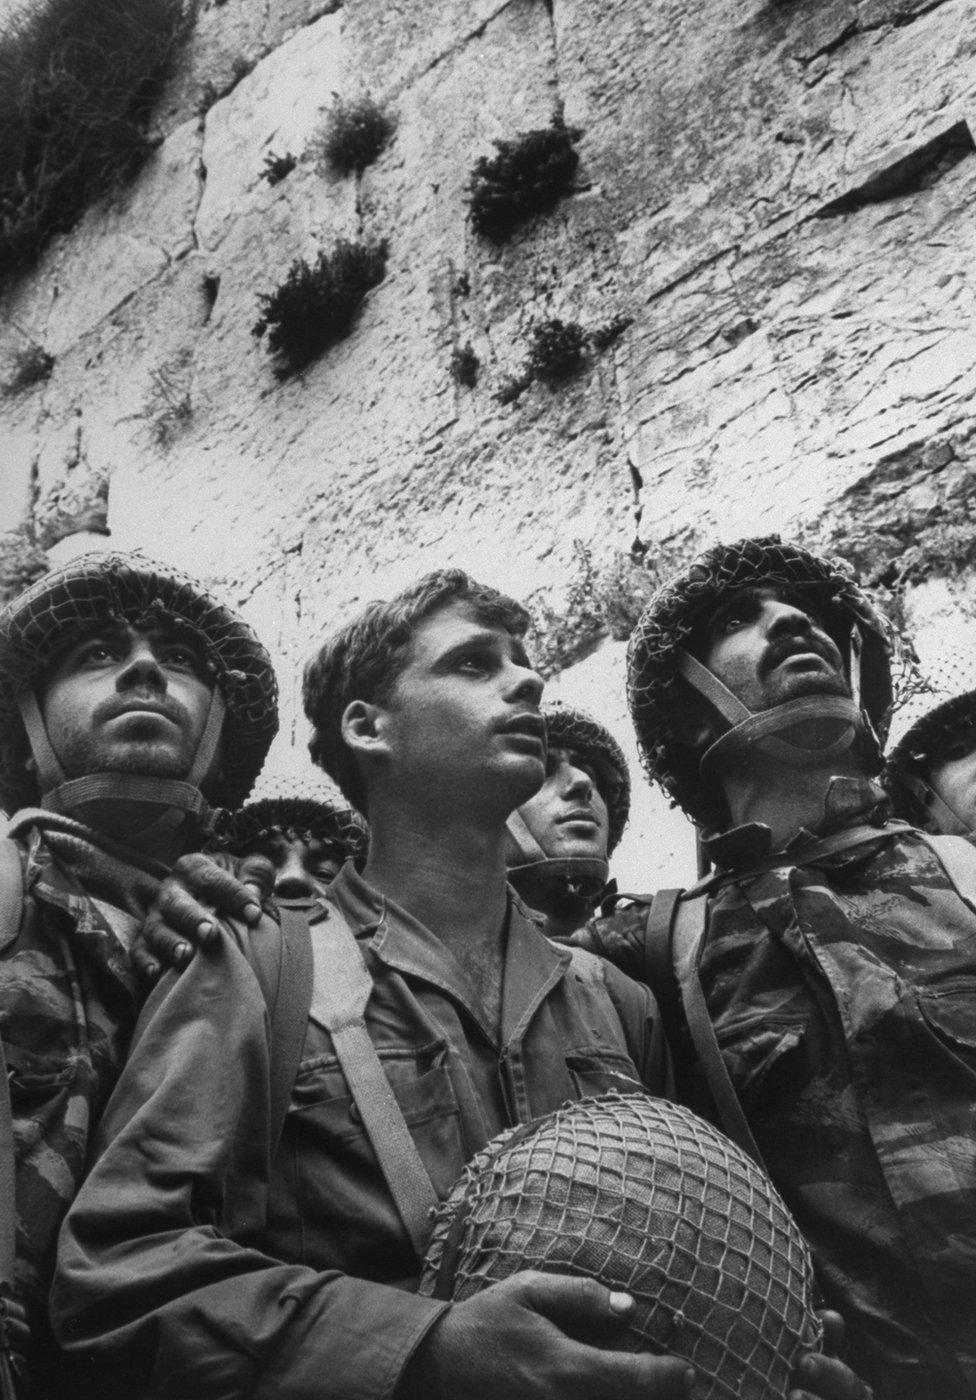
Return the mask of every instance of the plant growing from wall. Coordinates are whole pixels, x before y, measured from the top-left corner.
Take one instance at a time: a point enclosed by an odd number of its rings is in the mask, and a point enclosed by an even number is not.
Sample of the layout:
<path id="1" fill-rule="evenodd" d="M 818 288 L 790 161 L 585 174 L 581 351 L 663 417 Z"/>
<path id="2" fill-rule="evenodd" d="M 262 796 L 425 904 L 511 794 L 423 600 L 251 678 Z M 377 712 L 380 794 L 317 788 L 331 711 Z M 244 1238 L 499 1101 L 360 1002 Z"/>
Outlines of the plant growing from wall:
<path id="1" fill-rule="evenodd" d="M 328 123 L 322 142 L 322 155 L 327 165 L 339 175 L 361 174 L 365 168 L 374 162 L 393 137 L 396 125 L 394 118 L 373 100 L 368 93 L 348 100 L 336 96 L 328 118 Z"/>
<path id="2" fill-rule="evenodd" d="M 21 7 L 0 36 L 0 273 L 8 275 L 33 261 L 53 235 L 71 228 L 90 202 L 132 175 L 148 151 L 146 132 L 153 107 L 189 23 L 189 0 L 39 0 Z"/>
<path id="3" fill-rule="evenodd" d="M 474 388 L 477 382 L 479 369 L 479 358 L 469 342 L 463 346 L 456 347 L 452 355 L 450 366 L 451 377 L 458 385 L 468 388 Z"/>
<path id="4" fill-rule="evenodd" d="M 558 116 L 550 127 L 532 130 L 512 139 L 495 141 L 496 155 L 481 157 L 473 167 L 469 185 L 469 207 L 471 223 L 475 232 L 497 243 L 505 242 L 523 221 L 532 216 L 550 210 L 570 188 L 579 160 L 574 144 L 581 134 L 577 129 L 568 128 Z"/>
<path id="5" fill-rule="evenodd" d="M 4 394 L 13 395 L 49 378 L 56 359 L 44 346 L 15 322 L 11 321 L 14 330 L 18 332 L 23 340 L 24 344 L 10 355 L 6 369 L 3 386 Z"/>
<path id="6" fill-rule="evenodd" d="M 579 324 L 555 318 L 538 323 L 532 328 L 526 365 L 526 373 L 553 388 L 578 372 L 584 362 L 587 334 Z"/>
<path id="7" fill-rule="evenodd" d="M 171 359 L 150 372 L 150 388 L 145 401 L 144 410 L 152 440 L 160 447 L 167 448 L 179 433 L 190 421 L 193 413 L 190 386 L 192 371 L 192 358 L 190 350 L 182 350 Z"/>
<path id="8" fill-rule="evenodd" d="M 270 152 L 265 157 L 261 174 L 270 186 L 274 186 L 284 180 L 295 168 L 297 164 L 297 158 L 289 152 L 282 154 Z"/>
<path id="9" fill-rule="evenodd" d="M 259 339 L 267 334 L 267 349 L 279 358 L 274 371 L 280 379 L 303 368 L 348 334 L 354 323 L 365 295 L 384 278 L 387 252 L 387 243 L 371 244 L 340 240 L 331 252 L 321 251 L 313 264 L 301 259 L 293 263 L 284 281 L 273 293 L 259 295 L 260 316 L 251 331 Z"/>

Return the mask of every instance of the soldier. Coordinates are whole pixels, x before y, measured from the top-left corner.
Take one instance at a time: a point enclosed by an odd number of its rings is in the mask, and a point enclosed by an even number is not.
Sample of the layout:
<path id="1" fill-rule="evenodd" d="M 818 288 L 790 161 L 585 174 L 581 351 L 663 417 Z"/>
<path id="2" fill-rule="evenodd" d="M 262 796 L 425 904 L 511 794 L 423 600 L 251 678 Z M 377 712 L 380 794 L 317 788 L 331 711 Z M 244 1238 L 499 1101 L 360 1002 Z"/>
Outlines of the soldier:
<path id="1" fill-rule="evenodd" d="M 274 925 L 247 941 L 221 929 L 221 955 L 196 956 L 180 977 L 163 983 L 102 1127 L 100 1155 L 65 1227 L 53 1305 L 62 1338 L 76 1348 L 92 1347 L 123 1394 L 152 1398 L 242 1394 L 372 1400 L 573 1400 L 686 1395 L 693 1377 L 677 1358 L 609 1351 L 634 1302 L 585 1279 L 523 1274 L 453 1306 L 416 1295 L 433 1202 L 444 1197 L 470 1157 L 501 1129 L 608 1086 L 662 1086 L 664 1062 L 650 994 L 596 959 L 557 947 L 540 935 L 505 882 L 505 818 L 543 783 L 546 731 L 538 708 L 542 684 L 524 653 L 525 610 L 456 570 L 443 570 L 357 617 L 325 645 L 306 671 L 305 703 L 314 728 L 311 753 L 370 824 L 370 852 L 361 872 L 347 861 L 311 924 L 313 974 L 280 1144 L 270 1087 L 280 1078 L 263 998 L 250 975 L 244 944 L 275 936 Z M 839 1362 L 807 1356 L 803 1373 L 827 1396 L 850 1400 L 862 1387 Z"/>
<path id="2" fill-rule="evenodd" d="M 620 840 L 629 814 L 630 778 L 624 754 L 610 732 L 582 710 L 554 702 L 543 707 L 548 743 L 545 781 L 538 792 L 509 817 L 509 880 L 528 905 L 545 917 L 544 933 L 553 938 L 566 939 L 591 916 L 609 880 L 609 859 Z"/>
<path id="3" fill-rule="evenodd" d="M 897 815 L 927 831 L 960 835 L 976 841 L 976 691 L 968 691 L 936 706 L 914 723 L 887 758 L 884 780 Z"/>
<path id="4" fill-rule="evenodd" d="M 976 890 L 971 847 L 953 837 L 931 839 L 888 818 L 885 793 L 876 780 L 892 693 L 890 632 L 846 568 L 771 537 L 712 548 L 652 598 L 631 639 L 627 688 L 646 772 L 698 823 L 715 873 L 686 897 L 670 930 L 678 981 L 715 1098 L 734 1120 L 741 1103 L 768 1170 L 813 1246 L 829 1301 L 849 1322 L 852 1363 L 887 1400 L 970 1398 L 976 1389 L 976 1141 L 971 1127 L 976 1106 Z M 639 971 L 662 924 L 651 907 L 624 911 L 591 929 L 589 944 Z"/>
<path id="5" fill-rule="evenodd" d="M 59 1400 L 73 1391 L 57 1370 L 45 1317 L 58 1228 L 83 1175 L 94 1126 L 119 1072 L 140 1001 L 128 949 L 172 859 L 206 835 L 210 802 L 237 803 L 248 794 L 277 728 L 276 681 L 267 655 L 247 625 L 188 578 L 136 555 L 89 555 L 43 577 L 0 612 L 0 798 L 13 814 L 3 847 L 0 1005 L 10 1102 L 0 1168 L 15 1170 L 16 1214 L 15 1296 L 26 1306 L 33 1341 L 17 1394 Z"/>
<path id="6" fill-rule="evenodd" d="M 348 858 L 362 863 L 368 850 L 368 829 L 363 818 L 337 795 L 329 795 L 311 782 L 290 780 L 279 785 L 283 790 L 280 795 L 264 796 L 225 816 L 218 828 L 215 847 L 237 857 L 265 856 L 274 868 L 273 891 L 277 897 L 287 899 L 304 898 L 323 893 Z"/>

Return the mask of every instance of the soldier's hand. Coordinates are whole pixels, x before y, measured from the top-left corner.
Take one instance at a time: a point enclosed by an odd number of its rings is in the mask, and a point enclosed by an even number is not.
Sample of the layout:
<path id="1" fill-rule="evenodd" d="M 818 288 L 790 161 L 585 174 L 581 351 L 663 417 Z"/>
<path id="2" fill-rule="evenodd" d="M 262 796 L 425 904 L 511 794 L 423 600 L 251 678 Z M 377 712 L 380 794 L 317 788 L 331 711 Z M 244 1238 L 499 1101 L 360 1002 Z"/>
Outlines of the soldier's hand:
<path id="1" fill-rule="evenodd" d="M 844 1322 L 836 1312 L 822 1311 L 820 1316 L 824 1326 L 824 1354 L 809 1354 L 799 1363 L 794 1379 L 796 1384 L 789 1394 L 789 1400 L 857 1400 L 872 1400 L 872 1390 L 851 1369 L 835 1355 L 843 1341 Z"/>
<path id="2" fill-rule="evenodd" d="M 274 884 L 274 866 L 263 856 L 249 856 L 238 862 L 228 862 L 236 866 L 236 872 L 203 853 L 190 853 L 177 860 L 170 874 L 162 883 L 156 900 L 146 919 L 140 939 L 132 946 L 131 955 L 138 972 L 148 981 L 154 981 L 164 968 L 183 967 L 190 961 L 197 946 L 204 947 L 215 937 L 217 924 L 220 918 L 236 919 L 253 926 L 261 917 L 263 901 L 270 897 Z"/>
<path id="3" fill-rule="evenodd" d="M 616 1400 L 638 1396 L 645 1400 L 675 1400 L 690 1395 L 695 1373 L 685 1360 L 646 1353 L 615 1352 L 602 1349 L 618 1337 L 635 1303 L 629 1295 L 613 1292 L 593 1280 L 525 1271 L 499 1283 L 471 1299 L 454 1305 L 437 1321 L 412 1358 L 397 1400 L 481 1400 L 494 1394 L 507 1400 Z"/>
<path id="4" fill-rule="evenodd" d="M 4 1295 L 0 1300 L 0 1307 L 3 1311 L 7 1342 L 12 1352 L 22 1357 L 26 1355 L 30 1340 L 30 1331 L 24 1307 L 14 1298 Z"/>

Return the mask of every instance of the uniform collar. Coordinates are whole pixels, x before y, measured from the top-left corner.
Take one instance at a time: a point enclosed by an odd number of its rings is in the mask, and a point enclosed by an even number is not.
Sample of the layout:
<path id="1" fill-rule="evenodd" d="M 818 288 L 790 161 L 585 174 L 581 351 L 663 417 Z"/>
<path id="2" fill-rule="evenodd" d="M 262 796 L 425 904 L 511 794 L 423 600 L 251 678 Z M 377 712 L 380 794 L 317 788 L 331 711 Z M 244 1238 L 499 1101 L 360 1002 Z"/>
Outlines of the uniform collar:
<path id="1" fill-rule="evenodd" d="M 888 814 L 887 795 L 879 783 L 868 777 L 835 776 L 831 779 L 825 796 L 822 815 L 813 825 L 800 828 L 784 847 L 786 851 L 800 851 L 811 842 L 861 822 L 874 822 L 880 826 Z M 713 865 L 719 869 L 734 870 L 750 866 L 773 854 L 774 850 L 770 828 L 764 823 L 753 822 L 743 824 L 718 834 L 707 834 L 702 837 L 703 850 Z"/>
<path id="2" fill-rule="evenodd" d="M 367 883 L 349 860 L 330 887 L 330 894 L 350 923 L 358 939 L 367 939 L 371 953 L 387 966 L 434 985 L 467 1010 L 491 1042 L 496 1042 L 496 1031 L 488 1025 L 481 1002 L 458 959 L 440 939 L 405 910 Z M 540 917 L 529 910 L 509 886 L 508 893 L 508 922 L 502 996 L 502 1043 L 520 1040 L 539 1005 L 563 976 L 572 958 L 569 950 L 555 946 L 539 929 Z"/>

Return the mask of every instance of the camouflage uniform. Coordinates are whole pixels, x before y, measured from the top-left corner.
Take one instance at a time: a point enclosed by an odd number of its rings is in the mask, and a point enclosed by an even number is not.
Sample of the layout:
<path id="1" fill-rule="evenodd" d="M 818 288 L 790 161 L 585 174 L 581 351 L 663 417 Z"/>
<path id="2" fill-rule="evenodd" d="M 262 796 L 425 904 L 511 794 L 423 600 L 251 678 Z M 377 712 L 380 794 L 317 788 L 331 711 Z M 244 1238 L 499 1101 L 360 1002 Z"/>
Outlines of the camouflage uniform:
<path id="1" fill-rule="evenodd" d="M 15 1272 L 18 1293 L 28 1312 L 34 1346 L 30 1361 L 31 1394 L 59 1399 L 75 1392 L 59 1374 L 48 1329 L 46 1302 L 60 1226 L 86 1169 L 90 1135 L 118 1075 L 138 1009 L 136 989 L 120 932 L 132 923 L 129 913 L 95 902 L 36 830 L 22 849 L 26 895 L 20 929 L 0 951 L 0 995 L 16 1149 L 17 1233 Z"/>
<path id="2" fill-rule="evenodd" d="M 92 1132 L 118 1075 L 137 1015 L 137 994 L 127 952 L 167 868 L 138 850 L 136 810 L 150 810 L 145 827 L 162 815 L 178 815 L 183 848 L 197 842 L 209 826 L 209 807 L 193 776 L 199 765 L 203 782 L 220 737 L 224 752 L 206 791 L 211 801 L 235 805 L 248 796 L 277 728 L 276 683 L 268 654 L 245 622 L 190 578 L 133 553 L 83 556 L 41 578 L 0 611 L 0 801 L 15 814 L 8 829 L 21 858 L 24 895 L 19 919 L 0 930 L 0 1029 L 9 1077 L 15 1151 L 16 1239 L 14 1282 L 31 1327 L 31 1350 L 17 1393 L 29 1400 L 65 1400 L 80 1394 L 77 1373 L 68 1380 L 58 1369 L 47 1321 L 47 1297 L 59 1227 L 86 1170 Z M 112 771 L 67 778 L 47 731 L 40 703 L 44 677 L 58 657 L 87 636 L 118 624 L 167 629 L 195 643 L 213 683 L 209 714 L 186 782 Z M 92 806 L 119 801 L 133 849 L 120 845 L 80 819 Z"/>
<path id="3" fill-rule="evenodd" d="M 963 1400 L 976 1392 L 976 918 L 959 898 L 933 850 L 915 833 L 883 835 L 876 842 L 809 866 L 782 867 L 724 886 L 711 902 L 700 973 L 722 1053 L 769 1171 L 814 1249 L 828 1303 L 841 1310 L 848 1324 L 848 1360 L 884 1400 Z M 587 944 L 632 973 L 640 969 L 646 908 L 638 905 L 594 923 Z M 834 779 L 818 837 L 881 816 L 884 793 L 870 780 Z M 724 868 L 742 868 L 768 854 L 768 828 L 756 825 L 729 831 L 707 843 L 709 854 Z M 812 837 L 801 831 L 797 848 Z"/>

